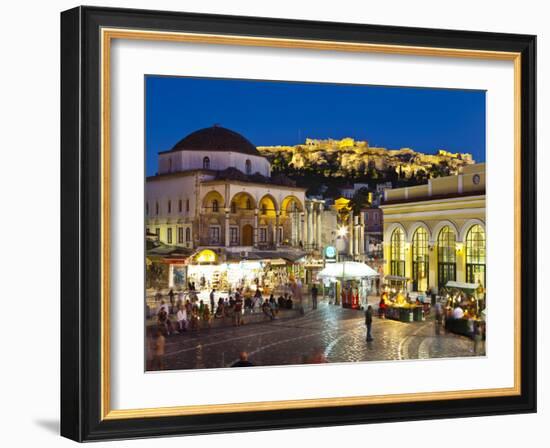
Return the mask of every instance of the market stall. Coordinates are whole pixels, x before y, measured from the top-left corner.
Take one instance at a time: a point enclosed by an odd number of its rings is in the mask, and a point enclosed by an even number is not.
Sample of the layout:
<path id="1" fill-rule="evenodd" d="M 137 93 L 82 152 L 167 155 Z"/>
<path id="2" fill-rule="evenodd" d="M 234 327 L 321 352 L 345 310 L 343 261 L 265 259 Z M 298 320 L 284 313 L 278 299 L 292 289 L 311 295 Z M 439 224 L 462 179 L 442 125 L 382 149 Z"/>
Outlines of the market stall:
<path id="1" fill-rule="evenodd" d="M 342 306 L 346 308 L 358 309 L 362 309 L 366 300 L 368 292 L 367 280 L 380 274 L 364 263 L 348 261 L 343 262 L 339 262 L 327 264 L 325 268 L 318 273 L 317 277 L 326 283 L 335 283 L 340 292 Z M 338 290 L 335 295 L 338 297 Z"/>
<path id="2" fill-rule="evenodd" d="M 387 294 L 383 294 L 381 300 L 384 301 L 384 317 L 403 322 L 421 321 L 425 320 L 425 315 L 424 306 L 422 303 L 418 303 L 416 299 L 409 296 L 405 296 L 402 290 L 399 290 L 396 294 L 390 297 Z"/>
<path id="3" fill-rule="evenodd" d="M 470 337 L 480 336 L 483 340 L 485 338 L 486 318 L 486 310 L 479 304 L 484 303 L 484 289 L 482 298 L 479 292 L 479 286 L 474 283 L 467 283 L 463 282 L 449 281 L 445 286 L 443 299 L 445 302 L 445 326 L 446 330 Z"/>

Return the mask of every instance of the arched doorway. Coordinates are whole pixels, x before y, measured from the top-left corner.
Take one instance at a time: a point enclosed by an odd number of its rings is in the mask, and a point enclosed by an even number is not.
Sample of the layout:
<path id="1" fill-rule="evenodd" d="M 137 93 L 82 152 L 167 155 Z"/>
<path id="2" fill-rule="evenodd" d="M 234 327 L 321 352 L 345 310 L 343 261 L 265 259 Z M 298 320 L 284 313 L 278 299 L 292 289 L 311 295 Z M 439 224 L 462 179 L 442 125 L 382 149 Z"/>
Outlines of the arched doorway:
<path id="1" fill-rule="evenodd" d="M 412 247 L 412 268 L 413 290 L 418 291 L 426 291 L 428 287 L 429 258 L 428 251 L 428 236 L 427 232 L 423 227 L 419 227 L 415 232 L 413 236 Z"/>
<path id="2" fill-rule="evenodd" d="M 466 281 L 470 283 L 480 284 L 485 288 L 486 279 L 485 264 L 486 250 L 485 231 L 481 226 L 476 224 L 470 228 L 467 234 L 466 241 Z"/>
<path id="3" fill-rule="evenodd" d="M 391 247 L 390 251 L 391 253 L 390 264 L 390 274 L 398 276 L 405 276 L 405 254 L 404 233 L 402 229 L 396 228 L 392 234 L 391 239 Z"/>
<path id="4" fill-rule="evenodd" d="M 247 224 L 243 226 L 241 234 L 242 234 L 242 245 L 245 246 L 252 246 L 253 244 L 253 226 L 249 224 Z"/>
<path id="5" fill-rule="evenodd" d="M 441 230 L 438 237 L 438 288 L 445 287 L 448 281 L 456 281 L 456 234 L 449 226 L 445 226 Z"/>

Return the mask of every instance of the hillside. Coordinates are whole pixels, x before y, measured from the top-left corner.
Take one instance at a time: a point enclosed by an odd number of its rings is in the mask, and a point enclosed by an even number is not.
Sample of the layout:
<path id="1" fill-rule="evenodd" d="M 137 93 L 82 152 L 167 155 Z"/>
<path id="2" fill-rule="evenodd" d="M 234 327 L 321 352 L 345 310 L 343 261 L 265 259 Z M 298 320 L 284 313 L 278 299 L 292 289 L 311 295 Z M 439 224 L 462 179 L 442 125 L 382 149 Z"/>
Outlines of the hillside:
<path id="1" fill-rule="evenodd" d="M 366 182 L 370 184 L 391 181 L 394 186 L 403 185 L 412 185 L 425 183 L 429 177 L 435 177 L 456 173 L 461 166 L 475 163 L 470 153 L 451 153 L 441 149 L 435 154 L 424 154 L 405 147 L 397 150 L 370 146 L 366 141 L 356 141 L 350 137 L 339 140 L 325 140 L 307 139 L 304 144 L 292 146 L 258 146 L 260 153 L 270 160 L 274 174 L 283 173 L 294 180 L 300 185 L 311 189 L 313 194 L 320 184 L 333 184 L 338 187 L 352 182 Z"/>

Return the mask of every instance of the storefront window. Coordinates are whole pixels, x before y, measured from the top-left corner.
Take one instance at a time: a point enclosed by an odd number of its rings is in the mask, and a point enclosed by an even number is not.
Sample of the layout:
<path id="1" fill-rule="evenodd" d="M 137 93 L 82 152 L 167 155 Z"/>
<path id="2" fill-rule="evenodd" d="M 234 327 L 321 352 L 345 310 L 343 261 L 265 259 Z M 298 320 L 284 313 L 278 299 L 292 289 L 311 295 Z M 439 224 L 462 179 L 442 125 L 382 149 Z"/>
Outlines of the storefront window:
<path id="1" fill-rule="evenodd" d="M 456 236 L 453 230 L 449 226 L 445 226 L 441 230 L 438 236 L 438 287 L 440 288 L 445 286 L 448 281 L 456 281 Z"/>
<path id="2" fill-rule="evenodd" d="M 414 291 L 426 291 L 428 288 L 429 263 L 428 246 L 428 236 L 427 231 L 421 227 L 416 230 L 413 236 L 412 247 L 412 265 L 413 287 Z"/>
<path id="3" fill-rule="evenodd" d="M 404 234 L 403 230 L 398 228 L 392 233 L 391 240 L 391 258 L 390 271 L 391 275 L 405 276 L 405 253 Z"/>
<path id="4" fill-rule="evenodd" d="M 485 230 L 479 225 L 474 225 L 469 230 L 466 237 L 466 282 L 477 284 L 480 283 L 485 288 L 486 276 L 485 269 L 486 249 Z"/>

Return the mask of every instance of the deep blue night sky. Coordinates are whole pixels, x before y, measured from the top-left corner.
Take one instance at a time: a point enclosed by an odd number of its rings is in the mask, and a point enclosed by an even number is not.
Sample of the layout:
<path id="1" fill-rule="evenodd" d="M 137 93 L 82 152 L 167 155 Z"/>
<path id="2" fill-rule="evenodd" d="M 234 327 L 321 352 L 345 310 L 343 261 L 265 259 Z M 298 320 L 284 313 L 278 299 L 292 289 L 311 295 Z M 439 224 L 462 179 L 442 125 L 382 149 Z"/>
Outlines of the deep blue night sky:
<path id="1" fill-rule="evenodd" d="M 485 91 L 390 87 L 286 82 L 280 82 L 146 76 L 146 175 L 154 175 L 157 169 L 157 152 L 169 149 L 184 136 L 198 129 L 218 124 L 242 134 L 257 146 L 270 145 L 294 145 L 304 142 L 306 137 L 322 139 L 350 137 L 368 141 L 370 145 L 395 149 L 409 147 L 419 152 L 434 153 L 438 148 L 456 152 L 470 152 L 478 163 L 485 161 Z"/>

